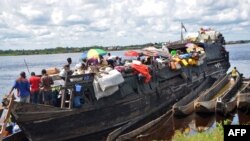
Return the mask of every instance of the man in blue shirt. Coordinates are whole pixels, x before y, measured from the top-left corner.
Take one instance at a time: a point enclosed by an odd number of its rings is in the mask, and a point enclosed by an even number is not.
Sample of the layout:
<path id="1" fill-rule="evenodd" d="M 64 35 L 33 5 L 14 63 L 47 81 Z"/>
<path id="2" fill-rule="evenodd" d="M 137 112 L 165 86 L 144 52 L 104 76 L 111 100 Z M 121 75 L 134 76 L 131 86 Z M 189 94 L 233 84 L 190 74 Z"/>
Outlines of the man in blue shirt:
<path id="1" fill-rule="evenodd" d="M 20 102 L 27 103 L 31 102 L 30 101 L 30 84 L 26 78 L 26 76 L 25 72 L 21 72 L 20 75 L 20 76 L 15 82 L 10 92 L 9 93 L 10 96 L 12 92 L 14 89 L 17 89 L 17 96 L 21 97 L 20 98 Z"/>

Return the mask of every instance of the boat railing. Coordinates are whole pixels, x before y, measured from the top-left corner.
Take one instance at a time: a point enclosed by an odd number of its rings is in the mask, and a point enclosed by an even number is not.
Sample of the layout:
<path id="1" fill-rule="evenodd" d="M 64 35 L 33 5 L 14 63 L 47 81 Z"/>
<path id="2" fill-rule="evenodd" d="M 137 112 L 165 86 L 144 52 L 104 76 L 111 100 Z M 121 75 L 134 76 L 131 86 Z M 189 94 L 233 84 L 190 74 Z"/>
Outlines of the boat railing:
<path id="1" fill-rule="evenodd" d="M 94 73 L 89 73 L 87 74 L 78 75 L 66 76 L 66 77 L 64 86 L 61 87 L 62 96 L 61 101 L 61 108 L 65 108 L 67 106 L 70 110 L 73 106 L 73 101 L 74 97 L 73 90 L 76 85 L 86 87 L 92 87 L 93 89 Z M 70 96 L 69 99 L 66 99 L 66 90 Z M 69 104 L 66 104 L 67 103 Z"/>

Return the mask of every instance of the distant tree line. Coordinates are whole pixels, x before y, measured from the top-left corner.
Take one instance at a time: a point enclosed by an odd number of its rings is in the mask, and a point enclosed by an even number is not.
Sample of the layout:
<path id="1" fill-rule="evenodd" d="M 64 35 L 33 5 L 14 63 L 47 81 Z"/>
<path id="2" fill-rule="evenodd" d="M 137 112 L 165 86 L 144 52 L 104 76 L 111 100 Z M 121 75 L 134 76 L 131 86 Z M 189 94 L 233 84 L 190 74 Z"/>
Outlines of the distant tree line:
<path id="1" fill-rule="evenodd" d="M 123 50 L 136 49 L 140 49 L 149 46 L 161 47 L 161 43 L 148 43 L 146 44 L 141 45 L 137 45 L 119 46 L 111 46 L 107 47 L 99 46 L 81 47 L 65 47 L 47 48 L 43 49 L 27 50 L 7 50 L 0 50 L 0 56 L 10 56 L 27 55 L 44 54 L 51 54 L 68 53 L 74 53 L 86 51 L 93 48 L 98 48 L 106 50 L 111 50 L 109 51 L 116 50 Z"/>
<path id="2" fill-rule="evenodd" d="M 237 41 L 229 41 L 225 43 L 227 44 L 239 44 L 250 43 L 250 40 L 239 40 Z"/>

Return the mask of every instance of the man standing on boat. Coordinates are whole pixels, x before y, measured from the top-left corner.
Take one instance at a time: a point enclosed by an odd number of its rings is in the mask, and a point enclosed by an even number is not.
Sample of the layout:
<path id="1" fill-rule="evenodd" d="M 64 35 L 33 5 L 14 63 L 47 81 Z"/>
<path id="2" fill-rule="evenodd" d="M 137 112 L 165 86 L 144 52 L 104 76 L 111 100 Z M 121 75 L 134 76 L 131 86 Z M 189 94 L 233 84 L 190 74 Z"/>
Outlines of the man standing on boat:
<path id="1" fill-rule="evenodd" d="M 40 89 L 39 90 L 40 82 L 41 82 L 40 77 L 35 76 L 35 73 L 33 72 L 31 72 L 31 78 L 30 76 L 29 80 L 31 87 L 30 86 L 31 93 L 30 98 L 30 102 L 36 104 L 39 102 L 40 104 L 40 97 L 41 97 L 39 93 Z"/>
<path id="2" fill-rule="evenodd" d="M 69 71 L 70 69 L 70 65 L 72 64 L 72 60 L 69 56 L 69 58 L 67 58 L 67 62 L 68 64 L 66 65 L 69 65 Z"/>
<path id="3" fill-rule="evenodd" d="M 231 73 L 231 75 L 234 80 L 235 81 L 236 81 L 237 73 L 239 73 L 237 69 L 235 68 L 237 67 L 234 67 Z"/>
<path id="4" fill-rule="evenodd" d="M 42 86 L 41 89 L 42 93 L 44 102 L 44 104 L 51 105 L 52 103 L 52 90 L 51 85 L 55 84 L 54 83 L 51 77 L 47 75 L 47 73 L 45 69 L 42 70 L 41 85 Z"/>
<path id="5" fill-rule="evenodd" d="M 17 89 L 17 96 L 20 97 L 20 102 L 25 103 L 29 103 L 30 101 L 30 84 L 28 80 L 27 81 L 25 72 L 21 72 L 20 75 L 20 77 L 15 81 L 14 85 L 11 90 L 10 89 L 9 96 L 10 96 L 14 89 Z"/>

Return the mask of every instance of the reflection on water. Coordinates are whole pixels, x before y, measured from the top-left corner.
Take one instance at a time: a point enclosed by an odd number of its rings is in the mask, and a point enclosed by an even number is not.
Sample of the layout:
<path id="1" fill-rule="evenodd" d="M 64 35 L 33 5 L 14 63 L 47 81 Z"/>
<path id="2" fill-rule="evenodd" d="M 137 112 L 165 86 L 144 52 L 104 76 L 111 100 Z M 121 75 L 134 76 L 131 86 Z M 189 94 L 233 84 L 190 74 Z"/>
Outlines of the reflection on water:
<path id="1" fill-rule="evenodd" d="M 184 132 L 188 135 L 192 135 L 197 133 L 198 132 L 206 132 L 211 130 L 216 127 L 216 122 L 222 123 L 223 121 L 227 120 L 228 125 L 229 124 L 249 124 L 250 122 L 250 115 L 248 115 L 240 111 L 236 111 L 227 117 L 223 117 L 219 115 L 204 115 L 196 114 L 194 113 L 186 117 L 182 118 L 178 118 L 171 116 L 167 117 L 163 120 L 144 132 L 139 135 L 135 136 L 133 140 L 140 141 L 164 140 L 171 140 L 176 130 L 178 130 L 182 132 Z"/>

